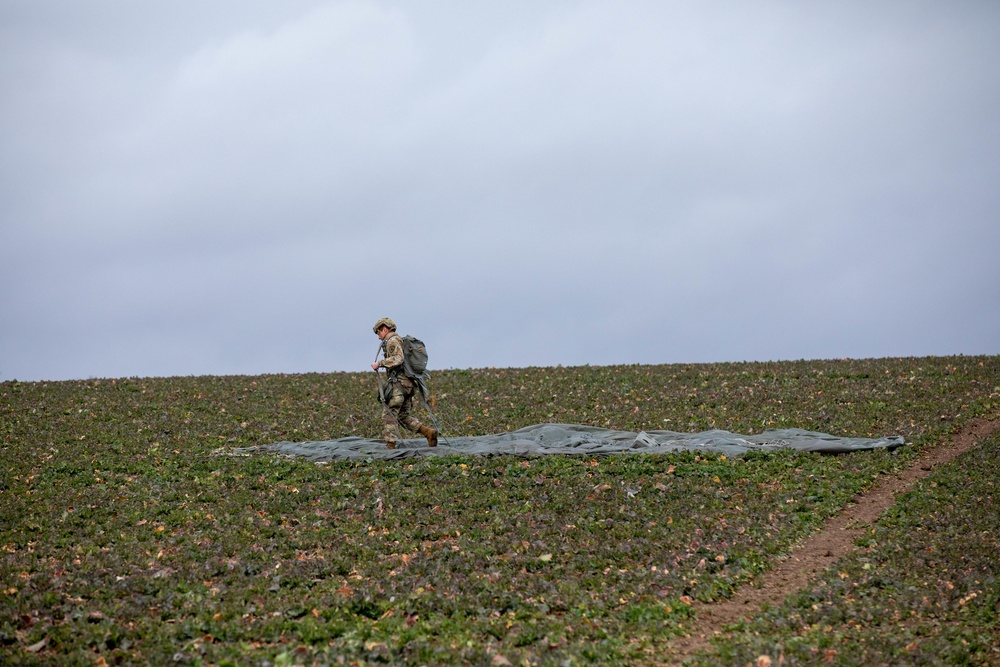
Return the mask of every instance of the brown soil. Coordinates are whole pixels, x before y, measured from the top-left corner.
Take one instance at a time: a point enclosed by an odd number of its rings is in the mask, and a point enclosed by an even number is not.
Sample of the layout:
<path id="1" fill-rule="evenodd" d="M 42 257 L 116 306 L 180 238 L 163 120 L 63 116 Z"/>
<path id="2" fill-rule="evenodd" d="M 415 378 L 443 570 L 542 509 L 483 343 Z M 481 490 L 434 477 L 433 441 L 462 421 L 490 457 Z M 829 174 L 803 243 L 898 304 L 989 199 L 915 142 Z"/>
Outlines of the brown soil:
<path id="1" fill-rule="evenodd" d="M 685 658 L 710 647 L 709 639 L 720 634 L 725 626 L 758 614 L 765 605 L 778 606 L 789 593 L 805 588 L 814 576 L 850 552 L 863 531 L 894 503 L 896 496 L 909 490 L 917 481 L 927 477 L 936 466 L 950 461 L 999 429 L 1000 419 L 977 419 L 969 422 L 953 435 L 950 441 L 922 452 L 914 463 L 899 473 L 881 477 L 869 491 L 858 496 L 837 515 L 829 520 L 823 529 L 798 546 L 773 569 L 763 574 L 752 585 L 744 586 L 730 599 L 715 603 L 694 603 L 698 630 L 689 636 L 672 641 L 663 657 L 666 664 L 680 664 Z"/>

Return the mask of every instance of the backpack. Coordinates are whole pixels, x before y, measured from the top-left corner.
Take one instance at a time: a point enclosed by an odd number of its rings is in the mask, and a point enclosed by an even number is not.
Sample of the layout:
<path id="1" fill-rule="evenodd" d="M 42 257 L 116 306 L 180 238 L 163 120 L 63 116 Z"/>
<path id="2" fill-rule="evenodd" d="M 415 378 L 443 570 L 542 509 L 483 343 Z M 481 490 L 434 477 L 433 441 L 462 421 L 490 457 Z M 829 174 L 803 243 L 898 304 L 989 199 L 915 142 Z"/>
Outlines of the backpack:
<path id="1" fill-rule="evenodd" d="M 403 369 L 406 376 L 413 379 L 421 380 L 428 377 L 426 370 L 428 361 L 428 357 L 425 344 L 420 340 L 408 335 L 401 337 L 403 348 Z"/>

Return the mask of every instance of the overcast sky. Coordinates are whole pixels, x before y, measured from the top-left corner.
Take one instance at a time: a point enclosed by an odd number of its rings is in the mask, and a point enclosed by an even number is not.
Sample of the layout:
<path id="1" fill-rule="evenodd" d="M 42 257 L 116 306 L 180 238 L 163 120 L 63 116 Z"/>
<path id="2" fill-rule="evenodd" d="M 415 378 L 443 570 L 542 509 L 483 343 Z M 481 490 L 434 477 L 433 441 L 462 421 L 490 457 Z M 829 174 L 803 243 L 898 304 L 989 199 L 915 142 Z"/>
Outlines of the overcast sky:
<path id="1" fill-rule="evenodd" d="M 1000 353 L 1000 3 L 964 1 L 698 1 L 259 1 L 0 0 L 0 381 L 105 377 L 365 371 L 378 350 L 371 324 L 384 315 L 427 342 L 433 368 L 695 362 Z"/>

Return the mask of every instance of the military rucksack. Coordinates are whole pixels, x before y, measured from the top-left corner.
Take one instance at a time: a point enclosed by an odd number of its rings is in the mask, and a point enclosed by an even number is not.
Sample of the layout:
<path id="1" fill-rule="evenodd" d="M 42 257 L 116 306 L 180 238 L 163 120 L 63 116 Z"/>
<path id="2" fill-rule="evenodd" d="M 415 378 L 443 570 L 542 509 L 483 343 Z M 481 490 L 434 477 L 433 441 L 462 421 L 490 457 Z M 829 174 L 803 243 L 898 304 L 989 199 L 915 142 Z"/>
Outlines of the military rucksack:
<path id="1" fill-rule="evenodd" d="M 428 377 L 426 372 L 428 360 L 428 356 L 425 344 L 420 340 L 412 336 L 401 336 L 403 347 L 403 360 L 404 372 L 406 376 L 415 379 L 423 379 Z"/>

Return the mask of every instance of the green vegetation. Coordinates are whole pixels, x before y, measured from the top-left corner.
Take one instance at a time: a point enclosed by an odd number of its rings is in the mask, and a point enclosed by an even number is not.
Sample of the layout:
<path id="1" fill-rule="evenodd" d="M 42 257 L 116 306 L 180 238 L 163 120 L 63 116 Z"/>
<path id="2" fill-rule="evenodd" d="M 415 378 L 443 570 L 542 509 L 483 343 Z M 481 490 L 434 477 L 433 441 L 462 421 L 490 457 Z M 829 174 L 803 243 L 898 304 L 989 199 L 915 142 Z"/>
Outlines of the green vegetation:
<path id="1" fill-rule="evenodd" d="M 436 409 L 448 435 L 500 432 L 550 420 L 632 430 L 720 428 L 747 434 L 774 427 L 797 427 L 850 436 L 905 435 L 912 447 L 839 456 L 786 452 L 731 458 L 690 454 L 525 459 L 456 457 L 320 464 L 276 456 L 232 457 L 221 454 L 234 448 L 286 440 L 317 440 L 353 435 L 376 436 L 380 432 L 373 373 L 0 383 L 0 660 L 7 664 L 539 664 L 648 664 L 666 641 L 696 624 L 689 602 L 721 598 L 759 572 L 881 474 L 896 470 L 972 416 L 995 413 L 1000 405 L 1000 356 L 873 360 L 607 367 L 454 370 L 433 374 Z M 986 615 L 976 610 L 959 616 L 959 630 L 939 635 L 952 649 L 993 630 Z M 846 600 L 821 591 L 808 593 L 824 614 L 849 613 Z M 996 605 L 996 589 L 977 573 L 981 593 L 961 606 Z M 760 647 L 738 648 L 720 649 L 739 663 Z M 922 595 L 938 596 L 938 585 L 929 579 Z M 819 633 L 831 621 L 806 620 Z M 893 548 L 876 533 L 872 545 Z M 957 591 L 964 580 L 948 575 Z"/>
<path id="2" fill-rule="evenodd" d="M 904 664 L 909 665 L 1000 665 L 1000 525 L 1000 435 L 995 437 L 941 468 L 898 501 L 859 544 L 862 548 L 829 570 L 812 589 L 799 592 L 754 622 L 737 627 L 736 635 L 718 644 L 719 653 L 699 660 L 699 664 L 718 665 L 722 655 L 725 664 L 755 663 L 761 655 L 772 659 L 771 664 L 822 665 Z"/>

